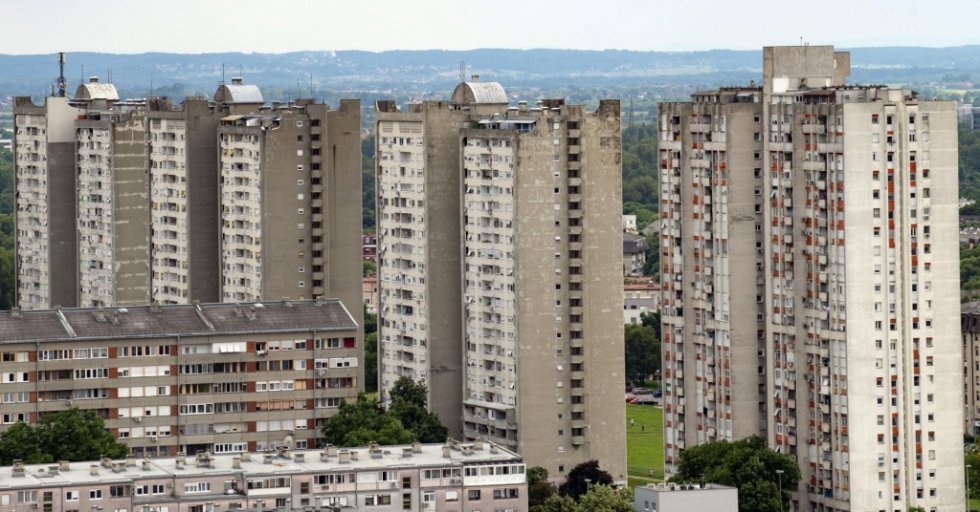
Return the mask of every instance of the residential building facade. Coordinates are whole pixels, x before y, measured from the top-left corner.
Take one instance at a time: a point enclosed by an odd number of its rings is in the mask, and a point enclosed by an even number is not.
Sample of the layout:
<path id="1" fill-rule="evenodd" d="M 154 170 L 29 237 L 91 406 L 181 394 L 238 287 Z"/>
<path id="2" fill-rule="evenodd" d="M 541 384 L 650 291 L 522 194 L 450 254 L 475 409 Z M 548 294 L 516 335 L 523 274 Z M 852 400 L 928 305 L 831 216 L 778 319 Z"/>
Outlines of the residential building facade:
<path id="1" fill-rule="evenodd" d="M 642 315 L 656 313 L 660 311 L 661 287 L 659 283 L 654 282 L 653 278 L 626 278 L 624 284 L 624 325 L 635 325 L 642 324 Z"/>
<path id="2" fill-rule="evenodd" d="M 536 107 L 511 106 L 500 84 L 474 81 L 458 85 L 450 101 L 412 105 L 404 113 L 388 102 L 379 102 L 378 122 L 379 360 L 382 390 L 403 374 L 424 381 L 430 388 L 430 405 L 451 428 L 469 439 L 486 439 L 519 452 L 531 464 L 544 466 L 557 478 L 580 462 L 596 459 L 618 480 L 625 480 L 625 414 L 622 404 L 623 370 L 621 304 L 621 218 L 619 106 L 616 101 L 603 101 L 593 113 L 560 100 L 543 100 Z"/>
<path id="3" fill-rule="evenodd" d="M 952 102 L 919 100 L 911 90 L 843 84 L 850 69 L 850 55 L 825 46 L 765 48 L 763 87 L 733 88 L 695 94 L 692 102 L 660 105 L 661 210 L 666 454 L 669 472 L 682 448 L 710 441 L 762 434 L 773 448 L 797 457 L 803 477 L 793 503 L 798 510 L 904 510 L 917 505 L 929 510 L 964 510 L 962 453 L 963 393 L 941 386 L 941 378 L 962 377 L 960 323 L 950 321 L 949 312 L 959 313 L 957 253 L 956 110 Z"/>
<path id="4" fill-rule="evenodd" d="M 43 414 L 75 408 L 94 411 L 105 420 L 107 428 L 139 456 L 158 456 L 209 451 L 216 453 L 264 450 L 281 446 L 288 435 L 293 447 L 315 447 L 321 423 L 335 413 L 343 400 L 352 400 L 363 387 L 363 349 L 359 341 L 360 327 L 344 305 L 338 300 L 295 301 L 41 310 L 13 310 L 0 313 L 0 378 L 0 428 L 22 421 L 32 423 Z"/>
<path id="5" fill-rule="evenodd" d="M 964 391 L 964 429 L 966 433 L 975 436 L 980 434 L 980 303 L 972 302 L 962 305 L 961 324 L 963 351 Z"/>
<path id="6" fill-rule="evenodd" d="M 278 299 L 334 296 L 349 304 L 360 304 L 360 202 L 345 200 L 360 191 L 359 102 L 343 100 L 336 110 L 308 99 L 265 107 L 260 90 L 237 79 L 218 87 L 212 102 L 192 97 L 176 107 L 164 98 L 120 101 L 113 86 L 93 80 L 80 86 L 72 99 L 49 97 L 43 107 L 34 106 L 28 98 L 18 98 L 15 116 L 19 137 L 17 147 L 18 302 L 24 310 L 63 306 L 91 307 Z M 360 324 L 361 310 L 352 313 Z"/>
<path id="7" fill-rule="evenodd" d="M 0 469 L 0 512 L 34 509 L 46 511 L 126 510 L 136 512 L 220 512 L 231 510 L 267 511 L 271 512 L 356 510 L 453 511 L 489 510 L 527 512 L 528 503 L 525 465 L 519 456 L 496 445 L 480 443 L 420 444 L 401 446 L 373 446 L 339 449 L 330 445 L 320 450 L 291 449 L 287 446 L 260 453 L 216 454 L 202 452 L 190 457 L 180 453 L 167 458 L 61 462 L 55 465 L 25 465 L 19 462 Z"/>

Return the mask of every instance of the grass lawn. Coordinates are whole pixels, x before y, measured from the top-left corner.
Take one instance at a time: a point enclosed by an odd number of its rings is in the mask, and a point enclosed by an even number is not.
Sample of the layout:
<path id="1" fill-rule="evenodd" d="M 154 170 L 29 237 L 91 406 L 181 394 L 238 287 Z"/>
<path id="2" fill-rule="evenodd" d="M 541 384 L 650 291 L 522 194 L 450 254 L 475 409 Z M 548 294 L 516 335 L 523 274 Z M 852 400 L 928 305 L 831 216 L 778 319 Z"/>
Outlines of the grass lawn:
<path id="1" fill-rule="evenodd" d="M 663 411 L 661 407 L 641 405 L 626 404 L 627 430 L 627 451 L 628 479 L 630 487 L 663 480 L 664 474 L 663 429 Z M 633 425 L 629 425 L 632 419 Z"/>
<path id="2" fill-rule="evenodd" d="M 980 511 L 980 499 L 971 499 L 969 503 L 969 512 Z"/>

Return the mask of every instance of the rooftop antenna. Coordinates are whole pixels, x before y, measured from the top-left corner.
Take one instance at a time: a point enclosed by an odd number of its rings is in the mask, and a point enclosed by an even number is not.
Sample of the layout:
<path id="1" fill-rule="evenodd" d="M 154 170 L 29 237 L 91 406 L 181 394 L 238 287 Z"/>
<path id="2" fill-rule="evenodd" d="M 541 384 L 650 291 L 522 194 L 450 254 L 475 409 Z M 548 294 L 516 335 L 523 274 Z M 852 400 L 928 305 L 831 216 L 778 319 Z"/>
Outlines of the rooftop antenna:
<path id="1" fill-rule="evenodd" d="M 313 78 L 312 72 L 309 73 L 310 91 L 310 97 L 312 98 L 314 97 L 314 93 Z"/>
<path id="2" fill-rule="evenodd" d="M 65 52 L 59 52 L 59 76 L 57 81 L 58 97 L 65 97 L 66 95 L 67 83 L 64 72 L 65 63 L 66 63 Z"/>
<path id="3" fill-rule="evenodd" d="M 223 63 L 221 65 L 221 80 L 220 85 L 224 85 L 225 83 L 225 67 Z"/>
<path id="4" fill-rule="evenodd" d="M 154 88 L 153 83 L 153 72 L 151 69 L 150 76 L 150 81 L 149 85 L 150 87 L 149 96 L 153 98 L 153 92 Z"/>
<path id="5" fill-rule="evenodd" d="M 462 83 L 466 82 L 466 78 L 465 74 L 466 72 L 466 68 L 465 61 L 461 60 L 460 63 L 460 83 Z"/>

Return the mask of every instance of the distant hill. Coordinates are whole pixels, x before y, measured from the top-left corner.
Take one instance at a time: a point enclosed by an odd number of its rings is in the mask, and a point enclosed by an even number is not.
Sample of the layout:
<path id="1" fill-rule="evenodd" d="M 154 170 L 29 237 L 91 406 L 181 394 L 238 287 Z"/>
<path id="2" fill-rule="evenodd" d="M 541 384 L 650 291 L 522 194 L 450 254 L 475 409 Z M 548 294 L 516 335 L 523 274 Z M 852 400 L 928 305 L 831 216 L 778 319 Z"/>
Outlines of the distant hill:
<path id="1" fill-rule="evenodd" d="M 511 86 L 540 87 L 659 86 L 681 84 L 713 86 L 758 79 L 761 73 L 761 51 L 718 50 L 691 52 L 672 52 L 482 49 L 467 51 L 434 50 L 369 52 L 362 51 L 300 52 L 281 54 L 234 53 L 188 54 L 147 53 L 141 54 L 68 53 L 67 74 L 72 89 L 89 75 L 107 76 L 109 69 L 119 90 L 147 94 L 152 83 L 155 89 L 166 89 L 178 84 L 186 91 L 210 94 L 221 77 L 223 64 L 226 77 L 241 75 L 250 83 L 303 93 L 312 87 L 337 91 L 444 90 L 458 81 L 460 61 L 467 63 L 467 74 L 479 74 L 488 79 L 499 80 Z M 902 47 L 859 48 L 851 50 L 854 82 L 926 84 L 959 81 L 980 81 L 980 45 L 942 48 Z M 45 95 L 58 72 L 56 55 L 0 55 L 0 92 L 9 95 Z"/>

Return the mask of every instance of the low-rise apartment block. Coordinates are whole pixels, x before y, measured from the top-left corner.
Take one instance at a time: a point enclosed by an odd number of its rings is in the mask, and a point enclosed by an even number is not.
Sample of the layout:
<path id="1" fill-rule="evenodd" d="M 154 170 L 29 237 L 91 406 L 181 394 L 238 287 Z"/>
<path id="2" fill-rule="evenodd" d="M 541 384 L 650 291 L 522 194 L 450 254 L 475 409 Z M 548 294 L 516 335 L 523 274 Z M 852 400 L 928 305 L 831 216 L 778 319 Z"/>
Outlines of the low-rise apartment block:
<path id="1" fill-rule="evenodd" d="M 107 428 L 130 447 L 135 456 L 158 456 L 209 451 L 213 453 L 255 451 L 279 447 L 289 439 L 294 448 L 315 447 L 321 423 L 335 413 L 343 400 L 354 398 L 363 387 L 363 350 L 358 340 L 359 326 L 343 304 L 335 299 L 231 304 L 208 304 L 0 312 L 0 428 L 19 422 L 33 422 L 46 413 L 76 408 L 96 411 L 106 422 Z"/>
<path id="2" fill-rule="evenodd" d="M 491 443 L 416 444 L 411 445 L 338 449 L 330 445 L 318 451 L 294 449 L 285 446 L 268 452 L 215 455 L 205 451 L 189 457 L 181 453 L 171 458 L 112 460 L 36 465 L 20 464 L 0 469 L 0 512 L 27 510 L 75 512 L 97 510 L 144 512 L 221 512 L 239 510 L 274 512 L 360 510 L 438 511 L 453 512 L 492 510 L 504 512 L 527 512 L 528 504 L 525 465 L 519 456 Z"/>

